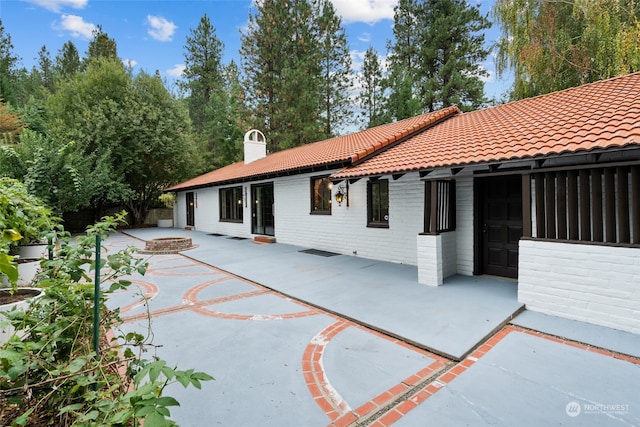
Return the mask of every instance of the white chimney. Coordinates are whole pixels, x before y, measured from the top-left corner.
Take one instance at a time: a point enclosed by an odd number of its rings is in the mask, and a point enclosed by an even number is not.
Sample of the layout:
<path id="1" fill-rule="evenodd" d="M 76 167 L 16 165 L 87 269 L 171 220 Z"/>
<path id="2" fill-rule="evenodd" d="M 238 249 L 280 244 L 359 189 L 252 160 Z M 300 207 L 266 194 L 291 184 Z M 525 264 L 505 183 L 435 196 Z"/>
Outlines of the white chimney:
<path id="1" fill-rule="evenodd" d="M 247 132 L 244 137 L 244 163 L 247 164 L 260 159 L 266 157 L 266 140 L 264 135 L 261 131 L 253 129 Z"/>

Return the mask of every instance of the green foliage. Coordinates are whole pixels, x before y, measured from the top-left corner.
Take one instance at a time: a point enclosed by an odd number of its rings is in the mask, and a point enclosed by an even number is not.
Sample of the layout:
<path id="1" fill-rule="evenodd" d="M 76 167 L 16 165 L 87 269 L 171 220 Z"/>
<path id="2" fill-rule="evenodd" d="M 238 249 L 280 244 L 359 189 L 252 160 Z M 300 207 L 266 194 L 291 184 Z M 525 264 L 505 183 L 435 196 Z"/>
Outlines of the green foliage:
<path id="1" fill-rule="evenodd" d="M 335 136 L 345 125 L 351 121 L 352 113 L 350 106 L 351 72 L 351 59 L 345 30 L 342 26 L 341 18 L 337 14 L 331 0 L 319 0 L 316 9 L 316 25 L 320 50 L 321 77 L 320 82 L 320 104 L 321 108 L 320 119 L 322 134 L 321 139 L 326 139 Z"/>
<path id="2" fill-rule="evenodd" d="M 42 146 L 41 157 L 33 164 L 30 180 L 43 188 L 50 186 L 60 190 L 56 205 L 62 209 L 68 209 L 69 201 L 59 198 L 71 193 L 87 206 L 102 207 L 123 203 L 130 208 L 136 223 L 142 222 L 151 203 L 155 202 L 162 189 L 186 178 L 192 169 L 194 155 L 189 118 L 186 109 L 168 93 L 160 78 L 142 72 L 133 79 L 118 60 L 97 58 L 90 62 L 85 72 L 77 73 L 67 80 L 60 81 L 56 92 L 47 99 L 49 115 L 49 137 Z M 67 173 L 61 182 L 46 171 L 50 164 L 63 166 Z"/>
<path id="3" fill-rule="evenodd" d="M 255 4 L 256 12 L 250 15 L 247 30 L 242 35 L 241 52 L 248 102 L 255 113 L 255 127 L 262 129 L 269 138 L 267 142 L 269 151 L 276 151 L 317 141 L 341 126 L 347 101 L 335 93 L 346 84 L 343 73 L 348 69 L 348 60 L 339 56 L 346 50 L 343 30 L 329 2 L 300 0 L 266 0 Z M 336 103 L 327 109 L 328 101 Z M 331 75 L 332 71 L 338 71 L 337 75 Z"/>
<path id="4" fill-rule="evenodd" d="M 37 198 L 29 193 L 25 185 L 17 180 L 9 178 L 0 178 L 0 230 L 13 230 L 21 235 L 21 239 L 18 243 L 25 244 L 38 242 L 52 232 L 56 222 L 56 218 L 52 217 L 51 210 Z"/>
<path id="5" fill-rule="evenodd" d="M 166 387 L 174 383 L 201 388 L 201 382 L 214 379 L 207 374 L 191 370 L 179 370 L 160 359 L 145 360 L 141 356 L 150 344 L 145 337 L 137 333 L 122 333 L 111 341 L 102 338 L 99 353 L 93 351 L 93 317 L 94 285 L 89 274 L 95 269 L 95 237 L 106 238 L 124 217 L 124 212 L 114 217 L 109 217 L 89 228 L 85 235 L 72 239 L 67 232 L 60 231 L 57 237 L 60 245 L 53 260 L 43 262 L 38 284 L 44 291 L 44 296 L 32 301 L 26 310 L 15 310 L 5 313 L 8 320 L 17 331 L 0 350 L 0 403 L 3 407 L 5 416 L 12 415 L 13 420 L 0 419 L 3 425 L 24 425 L 29 422 L 44 419 L 56 426 L 113 426 L 138 425 L 141 421 L 147 427 L 176 425 L 170 419 L 170 408 L 179 404 L 173 397 L 163 395 Z M 99 299 L 100 325 L 101 335 L 110 329 L 115 329 L 122 323 L 118 310 L 109 310 L 106 306 L 107 297 L 116 290 L 126 289 L 131 283 L 124 277 L 134 273 L 144 274 L 148 263 L 135 256 L 135 248 L 130 247 L 108 255 L 101 259 L 101 283 L 110 284 L 109 288 L 102 291 Z M 118 369 L 126 371 L 124 375 Z"/>
<path id="6" fill-rule="evenodd" d="M 364 56 L 362 73 L 358 77 L 362 89 L 358 97 L 359 106 L 361 110 L 361 114 L 365 127 L 370 128 L 387 122 L 383 115 L 384 92 L 383 81 L 383 76 L 379 56 L 373 47 L 369 47 Z"/>
<path id="7" fill-rule="evenodd" d="M 0 102 L 15 102 L 15 90 L 16 66 L 20 58 L 13 52 L 13 46 L 10 35 L 4 31 L 4 27 L 0 18 Z"/>
<path id="8" fill-rule="evenodd" d="M 388 86 L 390 91 L 387 113 L 393 118 L 401 119 L 457 104 L 463 110 L 471 110 L 479 108 L 484 102 L 484 84 L 481 79 L 488 73 L 480 66 L 489 53 L 484 49 L 484 30 L 491 26 L 486 16 L 481 15 L 478 6 L 472 6 L 465 0 L 400 0 L 395 9 L 394 28 L 395 42 L 390 45 Z"/>
<path id="9" fill-rule="evenodd" d="M 515 75 L 511 99 L 520 99 L 551 92 L 640 70 L 640 9 L 635 1 L 623 0 L 597 0 L 593 1 L 577 0 L 561 2 L 522 0 L 497 0 L 492 12 L 502 28 L 502 37 L 498 40 L 497 71 L 502 73 L 511 68 Z"/>

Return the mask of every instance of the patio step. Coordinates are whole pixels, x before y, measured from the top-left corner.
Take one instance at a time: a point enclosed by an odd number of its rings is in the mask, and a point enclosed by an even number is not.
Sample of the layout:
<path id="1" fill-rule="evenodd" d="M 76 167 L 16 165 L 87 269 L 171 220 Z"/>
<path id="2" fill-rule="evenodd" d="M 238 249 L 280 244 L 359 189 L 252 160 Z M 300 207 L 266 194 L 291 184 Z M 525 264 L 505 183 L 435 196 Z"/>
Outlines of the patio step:
<path id="1" fill-rule="evenodd" d="M 276 242 L 276 238 L 272 236 L 255 236 L 254 239 L 255 242 L 260 243 L 267 243 L 269 244 L 274 243 Z"/>

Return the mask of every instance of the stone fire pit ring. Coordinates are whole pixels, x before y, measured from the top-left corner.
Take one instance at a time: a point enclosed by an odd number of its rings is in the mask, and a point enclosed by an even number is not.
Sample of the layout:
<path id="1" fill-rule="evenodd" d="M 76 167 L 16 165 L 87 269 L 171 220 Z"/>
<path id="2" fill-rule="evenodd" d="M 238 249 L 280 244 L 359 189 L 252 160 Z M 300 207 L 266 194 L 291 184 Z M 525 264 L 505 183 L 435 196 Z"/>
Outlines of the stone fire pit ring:
<path id="1" fill-rule="evenodd" d="M 181 237 L 164 237 L 162 238 L 157 238 L 145 241 L 145 246 L 144 250 L 140 250 L 139 253 L 148 254 L 174 254 L 182 251 L 196 248 L 199 245 L 194 245 L 191 238 Z"/>

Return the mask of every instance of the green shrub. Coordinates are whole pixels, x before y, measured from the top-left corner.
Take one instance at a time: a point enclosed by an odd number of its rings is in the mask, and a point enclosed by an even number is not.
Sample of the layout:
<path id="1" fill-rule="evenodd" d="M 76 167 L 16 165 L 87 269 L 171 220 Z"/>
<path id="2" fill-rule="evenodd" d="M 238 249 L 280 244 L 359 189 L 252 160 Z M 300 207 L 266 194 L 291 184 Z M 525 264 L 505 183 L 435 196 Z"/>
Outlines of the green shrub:
<path id="1" fill-rule="evenodd" d="M 94 351 L 93 334 L 94 285 L 91 274 L 95 274 L 95 254 L 97 237 L 105 239 L 124 217 L 124 213 L 110 217 L 88 229 L 86 235 L 73 239 L 66 232 L 58 232 L 59 247 L 53 260 L 44 260 L 38 284 L 44 291 L 44 296 L 32 302 L 26 311 L 15 310 L 5 314 L 20 336 L 16 333 L 0 350 L 0 425 L 32 425 L 79 426 L 134 426 L 143 421 L 145 427 L 176 425 L 170 418 L 169 408 L 180 404 L 173 398 L 162 394 L 167 385 L 178 382 L 185 387 L 190 385 L 200 388 L 201 382 L 214 379 L 207 374 L 190 370 L 179 370 L 154 356 L 150 361 L 141 356 L 150 344 L 143 335 L 136 333 L 121 334 L 109 342 L 105 337 L 108 330 L 116 330 L 122 323 L 118 310 L 109 310 L 106 305 L 109 294 L 117 290 L 125 289 L 132 283 L 122 278 L 134 273 L 144 274 L 147 264 L 143 259 L 135 257 L 135 248 L 131 247 L 106 256 L 100 263 L 100 280 L 110 287 L 100 293 L 99 306 L 101 339 L 98 353 Z"/>

